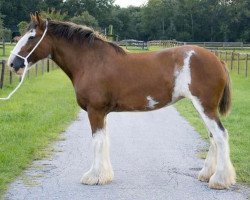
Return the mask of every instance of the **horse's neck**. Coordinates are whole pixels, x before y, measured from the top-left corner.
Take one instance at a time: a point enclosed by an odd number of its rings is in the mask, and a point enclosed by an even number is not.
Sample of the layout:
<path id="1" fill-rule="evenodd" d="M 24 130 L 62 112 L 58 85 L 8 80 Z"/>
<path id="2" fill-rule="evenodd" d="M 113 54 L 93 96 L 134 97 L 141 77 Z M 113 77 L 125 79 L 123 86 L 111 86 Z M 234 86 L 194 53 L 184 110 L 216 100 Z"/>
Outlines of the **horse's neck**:
<path id="1" fill-rule="evenodd" d="M 83 74 L 85 70 L 89 67 L 93 67 L 99 63 L 97 62 L 101 63 L 103 58 L 108 56 L 108 53 L 105 53 L 105 56 L 101 55 L 106 51 L 100 48 L 105 48 L 105 44 L 104 44 L 98 48 L 94 48 L 94 49 L 90 47 L 89 48 L 87 44 L 80 45 L 82 46 L 76 44 L 67 42 L 62 39 L 58 39 L 53 43 L 52 52 L 52 58 L 57 64 L 69 77 L 72 81 L 77 76 L 79 76 L 79 74 Z"/>

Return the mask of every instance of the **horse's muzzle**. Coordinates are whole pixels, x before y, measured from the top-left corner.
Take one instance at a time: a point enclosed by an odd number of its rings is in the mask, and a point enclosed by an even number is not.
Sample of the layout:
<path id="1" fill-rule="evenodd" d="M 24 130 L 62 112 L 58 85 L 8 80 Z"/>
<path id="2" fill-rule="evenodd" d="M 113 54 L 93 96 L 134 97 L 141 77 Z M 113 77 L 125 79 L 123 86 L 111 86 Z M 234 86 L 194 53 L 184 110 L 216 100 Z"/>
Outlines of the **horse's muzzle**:
<path id="1" fill-rule="evenodd" d="M 22 71 L 24 71 L 20 69 L 23 69 L 25 67 L 24 60 L 22 58 L 16 57 L 15 58 L 11 64 L 10 63 L 10 68 L 14 69 L 12 70 L 15 71 L 17 74 L 22 75 L 17 72 Z"/>

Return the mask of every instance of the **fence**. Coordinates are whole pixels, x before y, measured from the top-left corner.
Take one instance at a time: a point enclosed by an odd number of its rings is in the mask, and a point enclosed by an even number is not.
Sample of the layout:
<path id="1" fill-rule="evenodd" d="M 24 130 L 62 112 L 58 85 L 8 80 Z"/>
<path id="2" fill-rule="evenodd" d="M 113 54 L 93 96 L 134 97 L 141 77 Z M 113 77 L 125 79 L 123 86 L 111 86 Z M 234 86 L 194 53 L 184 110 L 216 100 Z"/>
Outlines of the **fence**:
<path id="1" fill-rule="evenodd" d="M 127 50 L 128 49 L 134 49 L 132 48 L 138 49 L 136 48 L 148 50 L 148 43 L 143 41 L 133 40 L 134 39 L 130 39 L 128 40 L 123 40 L 117 43 L 120 46 L 125 46 Z"/>
<path id="2" fill-rule="evenodd" d="M 247 76 L 248 78 L 248 71 L 250 63 L 250 54 L 244 53 L 231 52 L 225 51 L 211 50 L 216 56 L 222 60 L 224 60 L 227 64 L 228 68 L 232 71 L 232 70 L 237 71 L 238 74 L 244 74 L 246 78 Z"/>
<path id="3" fill-rule="evenodd" d="M 185 42 L 181 42 L 173 40 L 154 40 L 152 41 L 148 41 L 148 45 L 149 47 L 152 46 L 162 46 L 163 48 L 170 47 L 180 46 L 185 44 Z"/>
<path id="4" fill-rule="evenodd" d="M 11 71 L 9 69 L 7 65 L 5 60 L 1 60 L 3 61 L 0 61 L 0 89 L 3 89 L 5 85 L 6 86 L 9 86 L 13 84 L 18 83 L 21 79 Z M 41 61 L 40 61 L 27 72 L 26 78 L 36 77 L 45 73 L 49 72 L 57 67 L 53 61 L 49 59 L 45 59 Z"/>
<path id="5" fill-rule="evenodd" d="M 0 49 L 2 49 L 2 56 L 5 56 L 5 42 L 3 41 L 1 42 L 0 43 Z"/>
<path id="6" fill-rule="evenodd" d="M 206 48 L 216 50 L 230 50 L 234 51 L 239 50 L 250 50 L 250 44 L 244 44 L 241 42 L 182 42 L 174 40 L 154 40 L 152 41 L 148 41 L 148 45 L 155 46 L 160 46 L 164 48 L 168 47 L 172 47 L 184 45 L 197 45 Z"/>
<path id="7" fill-rule="evenodd" d="M 185 42 L 185 44 L 190 45 L 188 44 L 192 45 L 196 45 L 204 47 L 214 47 L 212 48 L 220 47 L 224 48 L 233 47 L 241 48 L 245 46 L 244 45 L 243 42 Z"/>

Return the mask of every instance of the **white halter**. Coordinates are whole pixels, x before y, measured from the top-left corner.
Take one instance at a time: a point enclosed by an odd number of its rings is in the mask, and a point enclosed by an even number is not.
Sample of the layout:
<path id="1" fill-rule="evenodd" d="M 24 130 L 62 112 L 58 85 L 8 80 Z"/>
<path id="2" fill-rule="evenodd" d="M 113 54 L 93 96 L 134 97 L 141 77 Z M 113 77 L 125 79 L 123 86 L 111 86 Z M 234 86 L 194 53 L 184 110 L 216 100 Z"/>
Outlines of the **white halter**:
<path id="1" fill-rule="evenodd" d="M 41 42 L 45 36 L 48 29 L 48 22 L 46 19 L 46 27 L 44 32 L 42 36 L 38 42 L 26 57 L 24 57 L 12 51 L 11 50 L 11 54 L 12 54 L 21 58 L 24 60 L 24 65 L 25 65 L 23 74 L 20 82 L 17 86 L 8 96 L 4 98 L 0 98 L 0 100 L 9 100 L 13 94 L 17 91 L 22 84 L 26 75 L 27 71 L 30 69 L 29 66 L 28 59 L 29 57 L 35 50 Z"/>

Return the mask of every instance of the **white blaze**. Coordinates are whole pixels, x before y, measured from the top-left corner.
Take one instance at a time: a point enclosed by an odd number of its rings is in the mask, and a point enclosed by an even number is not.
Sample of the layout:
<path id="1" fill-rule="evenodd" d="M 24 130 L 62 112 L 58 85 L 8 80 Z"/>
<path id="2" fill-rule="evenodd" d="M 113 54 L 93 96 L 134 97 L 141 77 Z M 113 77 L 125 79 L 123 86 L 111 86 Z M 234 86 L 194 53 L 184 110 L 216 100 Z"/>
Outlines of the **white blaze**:
<path id="1" fill-rule="evenodd" d="M 18 42 L 12 51 L 13 53 L 14 54 L 10 54 L 8 61 L 8 65 L 10 66 L 11 62 L 12 64 L 16 56 L 15 54 L 19 54 L 19 53 L 23 46 L 25 46 L 27 44 L 29 37 L 30 37 L 34 36 L 33 37 L 37 34 L 36 33 L 35 29 L 33 29 L 31 30 L 24 35 Z"/>
<path id="2" fill-rule="evenodd" d="M 153 109 L 154 109 L 156 104 L 158 104 L 158 102 L 154 100 L 151 96 L 147 96 L 146 99 L 147 97 L 148 103 L 147 107 Z"/>

